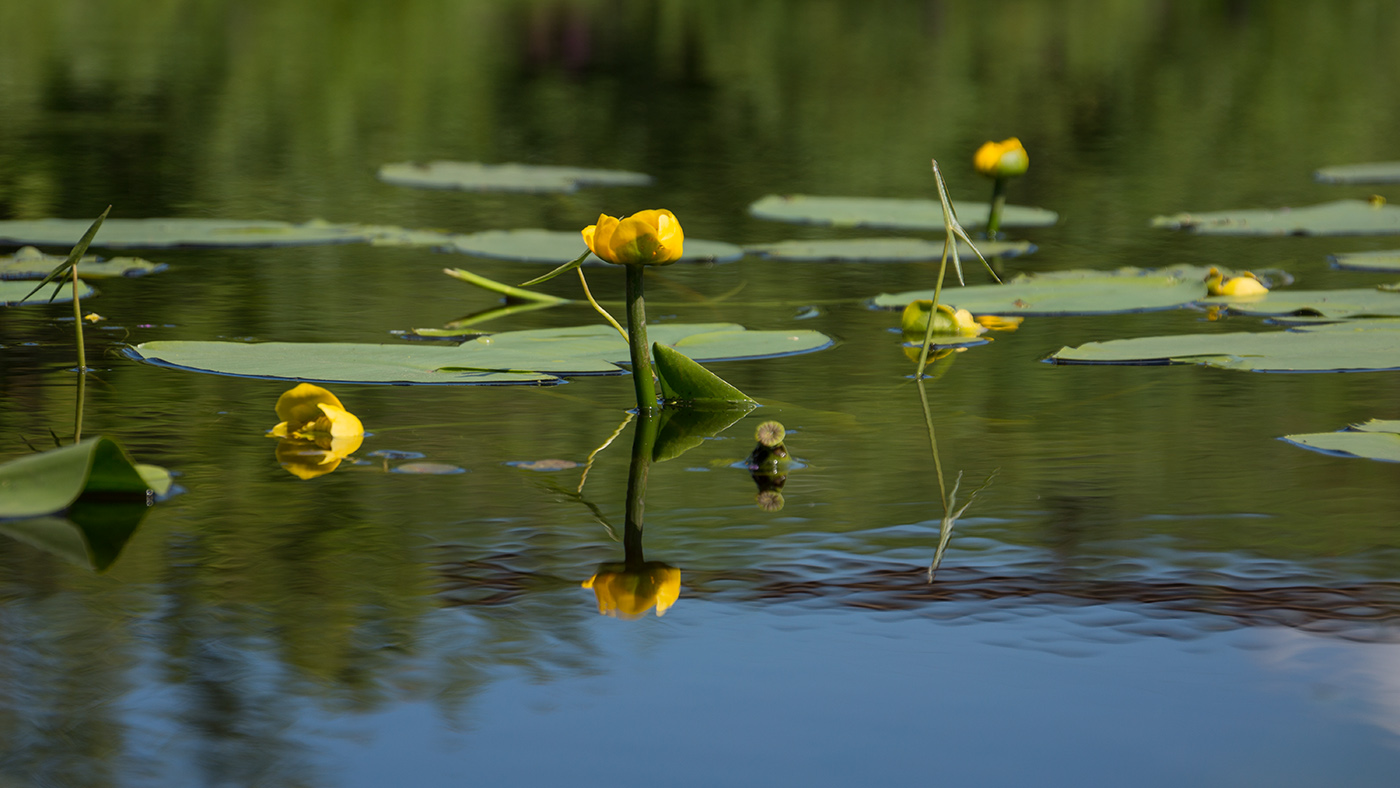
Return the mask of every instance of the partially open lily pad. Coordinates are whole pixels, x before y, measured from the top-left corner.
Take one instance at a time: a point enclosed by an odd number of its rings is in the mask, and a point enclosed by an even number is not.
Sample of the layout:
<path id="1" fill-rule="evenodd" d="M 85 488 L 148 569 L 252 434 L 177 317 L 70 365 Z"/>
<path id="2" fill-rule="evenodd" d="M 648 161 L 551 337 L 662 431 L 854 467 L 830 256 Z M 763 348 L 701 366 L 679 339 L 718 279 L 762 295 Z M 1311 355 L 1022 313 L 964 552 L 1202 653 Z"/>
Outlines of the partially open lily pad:
<path id="1" fill-rule="evenodd" d="M 1126 268 L 1115 271 L 1076 270 L 1019 275 L 1000 285 L 946 286 L 939 297 L 942 303 L 981 315 L 1048 316 L 1078 314 L 1100 314 L 1160 310 L 1180 307 L 1205 297 L 1207 290 L 1204 279 L 1208 270 L 1190 265 L 1159 269 Z M 932 298 L 934 290 L 930 289 L 875 296 L 871 303 L 878 308 L 903 308 L 913 301 Z"/>
<path id="2" fill-rule="evenodd" d="M 1180 214 L 1156 217 L 1151 221 L 1154 227 L 1185 230 L 1200 234 L 1233 235 L 1314 235 L 1383 234 L 1400 233 L 1400 207 L 1359 200 L 1341 200 L 1312 206 L 1271 210 L 1246 210 Z"/>
<path id="3" fill-rule="evenodd" d="M 1371 183 L 1400 183 L 1400 162 L 1379 162 L 1326 167 L 1318 169 L 1315 173 L 1316 180 L 1327 183 L 1354 184 Z"/>
<path id="4" fill-rule="evenodd" d="M 263 343 L 158 341 L 145 343 L 127 351 L 133 358 L 164 366 L 219 374 L 328 383 L 413 384 L 454 384 L 555 383 L 560 376 L 591 374 L 619 374 L 630 359 L 628 345 L 610 326 L 598 325 L 508 332 L 480 337 L 455 347 L 423 344 Z M 748 331 L 736 324 L 659 324 L 648 326 L 649 339 L 671 346 L 698 361 L 763 358 L 814 351 L 830 345 L 832 340 L 815 331 Z"/>
<path id="5" fill-rule="evenodd" d="M 58 265 L 66 260 L 67 255 L 46 255 L 33 246 L 25 246 L 9 256 L 0 256 L 0 279 L 42 279 Z M 136 277 L 165 270 L 168 266 L 139 258 L 123 257 L 104 259 L 90 254 L 81 260 L 78 267 L 80 278 Z"/>
<path id="6" fill-rule="evenodd" d="M 1362 424 L 1352 425 L 1345 430 L 1336 432 L 1300 434 L 1284 436 L 1283 440 L 1324 453 L 1394 462 L 1400 462 L 1400 420 L 1387 420 L 1373 419 Z"/>
<path id="7" fill-rule="evenodd" d="M 264 247 L 369 242 L 374 234 L 352 225 L 337 225 L 317 221 L 299 224 L 277 221 L 254 221 L 211 219 L 152 218 L 148 219 L 107 219 L 93 243 L 93 247 L 114 248 L 216 247 Z M 71 247 L 74 239 L 81 237 L 91 224 L 91 220 L 63 219 L 0 221 L 0 245 L 25 245 Z"/>
<path id="8" fill-rule="evenodd" d="M 911 238 L 866 238 L 838 240 L 794 240 L 748 246 L 745 250 L 771 259 L 801 262 L 908 262 L 941 260 L 945 242 Z M 1032 253 L 1037 248 L 1028 241 L 977 241 L 977 249 L 986 257 L 1014 257 Z M 975 259 L 972 250 L 966 244 L 958 242 L 958 253 L 963 260 Z"/>
<path id="9" fill-rule="evenodd" d="M 443 249 L 481 257 L 557 265 L 575 258 L 587 248 L 579 231 L 555 231 L 540 229 L 517 229 L 513 230 L 497 230 L 453 236 Z M 680 262 L 730 262 L 743 257 L 744 249 L 732 244 L 686 237 L 683 246 L 684 253 Z M 602 260 L 590 254 L 585 263 L 604 265 Z"/>
<path id="10" fill-rule="evenodd" d="M 1277 290 L 1256 296 L 1241 298 L 1210 298 L 1201 303 L 1227 303 L 1231 311 L 1241 314 L 1263 316 L 1303 315 L 1336 319 L 1363 317 L 1400 317 L 1400 293 L 1373 287 L 1369 288 L 1323 291 Z"/>
<path id="11" fill-rule="evenodd" d="M 1064 347 L 1050 357 L 1053 362 L 1069 364 L 1202 364 L 1227 369 L 1266 372 L 1338 372 L 1400 369 L 1400 320 L 1378 319 L 1296 327 L 1286 331 L 1251 333 L 1229 333 L 1165 336 L 1092 342 L 1075 348 Z"/>
<path id="12" fill-rule="evenodd" d="M 52 303 L 71 303 L 73 289 L 70 281 L 57 285 L 56 295 L 53 284 L 46 285 L 22 303 L 19 302 L 34 289 L 35 282 L 19 280 L 0 280 L 0 306 L 24 306 L 50 304 L 50 295 L 53 295 Z M 85 299 L 95 296 L 96 292 L 91 286 L 79 280 L 79 297 Z"/>
<path id="13" fill-rule="evenodd" d="M 1390 272 L 1400 272 L 1400 250 L 1380 250 L 1372 251 L 1331 255 L 1330 260 L 1333 266 L 1341 269 L 1365 271 Z"/>
<path id="14" fill-rule="evenodd" d="M 941 203 L 936 200 L 818 196 L 804 195 L 768 195 L 749 205 L 749 213 L 757 218 L 776 221 L 837 226 L 940 231 L 945 228 Z M 1058 220 L 1058 213 L 1038 208 L 1008 205 L 1003 210 L 1001 227 L 1041 227 L 1054 225 Z M 953 208 L 963 227 L 986 226 L 990 206 L 984 202 L 954 201 Z"/>
<path id="15" fill-rule="evenodd" d="M 391 184 L 421 188 L 478 191 L 542 192 L 574 192 L 581 186 L 645 186 L 653 183 L 651 176 L 635 172 L 556 166 L 545 166 L 510 163 L 504 164 L 485 164 L 477 162 L 436 161 L 425 164 L 415 163 L 393 163 L 380 166 L 378 179 Z"/>

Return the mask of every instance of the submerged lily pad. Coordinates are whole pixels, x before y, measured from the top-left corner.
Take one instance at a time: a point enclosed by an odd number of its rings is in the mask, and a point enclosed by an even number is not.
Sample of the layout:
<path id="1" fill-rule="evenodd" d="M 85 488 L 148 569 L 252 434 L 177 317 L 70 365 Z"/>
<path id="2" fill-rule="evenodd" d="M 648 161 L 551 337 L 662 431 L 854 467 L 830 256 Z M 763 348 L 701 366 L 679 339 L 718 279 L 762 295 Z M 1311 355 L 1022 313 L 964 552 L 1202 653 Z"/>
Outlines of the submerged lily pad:
<path id="1" fill-rule="evenodd" d="M 1336 319 L 1362 317 L 1400 317 L 1400 293 L 1373 287 L 1369 288 L 1322 291 L 1306 291 L 1276 290 L 1246 299 L 1213 298 L 1202 303 L 1227 302 L 1230 310 L 1239 314 L 1261 316 L 1304 315 Z"/>
<path id="2" fill-rule="evenodd" d="M 59 284 L 55 293 L 55 284 L 46 285 L 26 300 L 20 303 L 34 288 L 34 282 L 19 280 L 0 280 L 0 306 L 24 306 L 50 304 L 50 295 L 53 295 L 52 303 L 67 303 L 72 301 L 73 288 L 70 282 Z M 79 286 L 79 295 L 82 300 L 98 295 L 96 291 L 80 279 Z"/>
<path id="3" fill-rule="evenodd" d="M 1074 348 L 1064 347 L 1049 358 L 1057 364 L 1203 364 L 1220 368 L 1264 372 L 1338 372 L 1400 369 L 1400 320 L 1377 319 L 1295 327 L 1287 331 L 1163 336 L 1093 342 Z"/>
<path id="4" fill-rule="evenodd" d="M 1316 180 L 1327 183 L 1356 184 L 1369 183 L 1400 183 L 1400 162 L 1379 162 L 1326 167 L 1318 169 L 1315 173 Z"/>
<path id="5" fill-rule="evenodd" d="M 460 467 L 442 463 L 426 462 L 412 462 L 400 464 L 391 469 L 391 473 L 418 475 L 452 475 L 464 473 L 467 471 Z"/>
<path id="6" fill-rule="evenodd" d="M 427 164 L 413 163 L 393 163 L 380 166 L 378 179 L 391 184 L 421 188 L 478 191 L 544 192 L 574 192 L 581 186 L 644 186 L 652 184 L 651 176 L 635 172 L 556 166 L 546 166 L 511 163 L 494 165 L 475 162 L 435 161 Z"/>
<path id="7" fill-rule="evenodd" d="M 148 219 L 107 219 L 93 243 L 93 247 L 114 248 L 216 247 L 264 247 L 369 242 L 374 234 L 352 225 L 337 225 L 317 221 L 299 224 L 277 221 L 254 221 L 215 219 L 152 218 Z M 91 224 L 91 220 L 61 219 L 0 221 L 0 245 L 21 245 L 70 247 L 74 238 L 81 237 Z"/>
<path id="8" fill-rule="evenodd" d="M 574 258 L 587 249 L 579 231 L 553 231 L 541 229 L 516 229 L 487 231 L 471 234 L 452 236 L 442 249 L 481 257 L 557 265 Z M 733 244 L 692 238 L 685 238 L 681 262 L 731 262 L 742 257 L 745 250 Z M 591 253 L 585 262 L 593 264 L 605 264 Z"/>
<path id="9" fill-rule="evenodd" d="M 381 345 L 338 343 L 255 343 L 160 341 L 145 343 L 127 351 L 131 357 L 154 364 L 218 374 L 329 383 L 450 384 L 555 383 L 559 376 L 621 373 L 630 356 L 627 343 L 608 325 L 505 332 L 480 337 L 457 346 L 414 344 Z M 697 361 L 759 358 L 808 352 L 829 346 L 832 340 L 815 331 L 749 331 L 736 324 L 682 324 L 659 323 L 648 327 L 649 339 L 674 347 Z"/>
<path id="10" fill-rule="evenodd" d="M 944 242 L 910 238 L 868 238 L 840 240 L 794 240 L 748 246 L 745 250 L 771 259 L 802 262 L 843 261 L 892 262 L 936 261 L 943 256 Z M 1037 248 L 1028 241 L 977 241 L 977 249 L 986 257 L 1014 257 L 1032 253 Z M 963 260 L 975 259 L 972 250 L 966 244 L 958 242 L 958 253 Z"/>
<path id="11" fill-rule="evenodd" d="M 1075 270 L 1019 275 L 1000 285 L 945 286 L 940 296 L 941 303 L 968 310 L 976 315 L 1000 315 L 1045 316 L 1119 313 L 1177 308 L 1205 297 L 1208 292 L 1204 280 L 1208 270 L 1190 265 L 1159 269 L 1126 268 L 1114 271 Z M 880 308 L 903 308 L 913 301 L 933 298 L 934 290 L 930 289 L 875 296 L 871 305 Z"/>
<path id="12" fill-rule="evenodd" d="M 1154 227 L 1185 230 L 1200 234 L 1231 235 L 1331 235 L 1400 233 L 1400 207 L 1382 204 L 1377 205 L 1361 200 L 1341 200 L 1312 206 L 1271 210 L 1246 210 L 1180 214 L 1156 217 L 1151 221 Z"/>
<path id="13" fill-rule="evenodd" d="M 944 220 L 941 202 L 936 200 L 817 196 L 805 195 L 768 195 L 751 204 L 748 210 L 753 217 L 767 220 L 846 227 L 864 227 L 909 230 L 944 231 Z M 1005 205 L 1001 221 L 1001 227 L 1041 227 L 1054 225 L 1058 220 L 1058 213 L 1039 208 Z M 953 208 L 960 223 L 965 227 L 986 226 L 990 206 L 985 202 L 953 201 Z"/>
<path id="14" fill-rule="evenodd" d="M 1331 255 L 1330 260 L 1333 266 L 1341 269 L 1365 271 L 1390 272 L 1400 272 L 1400 250 L 1380 250 L 1372 251 Z"/>
<path id="15" fill-rule="evenodd" d="M 44 279 L 59 263 L 66 261 L 67 255 L 46 255 L 33 246 L 25 246 L 9 256 L 0 256 L 0 279 Z M 83 257 L 78 266 L 80 278 L 136 277 L 165 270 L 168 266 L 139 258 L 127 257 L 104 259 L 94 255 Z"/>
<path id="16" fill-rule="evenodd" d="M 1336 432 L 1285 435 L 1282 439 L 1310 449 L 1327 453 L 1393 462 L 1400 462 L 1400 420 L 1387 420 L 1373 419 L 1365 423 L 1352 425 L 1345 430 Z"/>

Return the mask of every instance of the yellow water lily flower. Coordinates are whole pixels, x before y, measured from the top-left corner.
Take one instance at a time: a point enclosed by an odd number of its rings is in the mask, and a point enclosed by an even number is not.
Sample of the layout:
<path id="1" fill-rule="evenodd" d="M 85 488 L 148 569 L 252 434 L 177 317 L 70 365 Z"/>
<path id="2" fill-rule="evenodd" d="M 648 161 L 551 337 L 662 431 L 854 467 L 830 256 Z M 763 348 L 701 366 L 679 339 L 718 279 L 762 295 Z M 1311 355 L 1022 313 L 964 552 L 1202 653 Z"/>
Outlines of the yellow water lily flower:
<path id="1" fill-rule="evenodd" d="M 680 570 L 659 562 L 648 562 L 638 567 L 628 568 L 626 564 L 605 564 L 581 587 L 593 589 L 596 597 L 600 614 L 627 619 L 641 618 L 654 605 L 657 616 L 662 616 L 677 600 L 680 594 Z"/>
<path id="2" fill-rule="evenodd" d="M 664 265 L 676 262 L 682 255 L 684 237 L 680 223 L 668 209 L 642 211 L 622 219 L 600 214 L 596 224 L 582 229 L 582 235 L 589 249 L 599 258 L 610 263 L 624 265 Z"/>
<path id="3" fill-rule="evenodd" d="M 974 157 L 974 165 L 979 173 L 992 178 L 1003 178 L 1023 175 L 1028 170 L 1028 155 L 1018 138 L 1013 137 L 999 142 L 988 141 L 979 148 Z"/>
<path id="4" fill-rule="evenodd" d="M 282 438 L 277 449 L 278 461 L 291 473 L 305 480 L 332 472 L 344 459 L 360 448 L 365 430 L 359 419 L 345 409 L 341 402 L 328 390 L 312 384 L 302 383 L 282 394 L 276 405 L 276 412 L 281 421 L 269 432 L 270 436 Z"/>
<path id="5" fill-rule="evenodd" d="M 937 310 L 938 316 L 934 321 L 934 334 L 973 337 L 980 335 L 988 330 L 966 309 L 955 309 L 945 304 L 939 304 Z M 907 305 L 901 317 L 901 326 L 904 333 L 908 335 L 922 337 L 927 330 L 932 299 L 918 299 Z"/>
<path id="6" fill-rule="evenodd" d="M 1244 296 L 1261 295 L 1269 292 L 1269 288 L 1260 281 L 1256 275 L 1248 271 L 1243 272 L 1240 276 L 1225 279 L 1217 268 L 1213 267 L 1209 270 L 1206 280 L 1209 296 Z"/>

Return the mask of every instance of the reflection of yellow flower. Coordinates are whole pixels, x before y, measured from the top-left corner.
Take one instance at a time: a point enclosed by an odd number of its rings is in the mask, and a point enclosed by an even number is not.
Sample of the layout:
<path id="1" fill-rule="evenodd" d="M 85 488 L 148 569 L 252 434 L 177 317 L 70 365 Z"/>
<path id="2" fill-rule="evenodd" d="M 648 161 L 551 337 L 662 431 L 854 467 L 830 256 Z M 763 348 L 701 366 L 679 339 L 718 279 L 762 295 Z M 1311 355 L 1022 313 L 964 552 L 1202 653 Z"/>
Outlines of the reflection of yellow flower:
<path id="1" fill-rule="evenodd" d="M 676 602 L 680 594 L 680 570 L 659 562 L 647 562 L 639 568 L 630 569 L 624 564 L 606 564 L 581 587 L 593 589 L 596 597 L 600 614 L 628 619 L 638 619 L 654 606 L 659 617 Z"/>
<path id="2" fill-rule="evenodd" d="M 282 438 L 277 449 L 278 460 L 290 472 L 302 479 L 310 479 L 333 471 L 343 459 L 358 449 L 362 443 L 364 430 L 359 419 L 347 411 L 332 393 L 315 385 L 302 383 L 281 395 L 276 406 L 276 413 L 282 421 L 269 432 L 271 436 Z"/>
<path id="3" fill-rule="evenodd" d="M 625 265 L 663 265 L 675 262 L 681 257 L 684 237 L 679 221 L 668 209 L 642 211 L 621 220 L 607 215 L 600 215 L 597 223 L 584 229 L 582 235 L 588 247 L 596 256 L 609 263 Z"/>
<path id="4" fill-rule="evenodd" d="M 1022 175 L 1028 170 L 1028 155 L 1018 138 L 1013 137 L 999 142 L 985 142 L 975 154 L 974 163 L 976 170 L 985 176 L 993 178 L 1002 178 Z"/>
<path id="5" fill-rule="evenodd" d="M 1209 270 L 1206 280 L 1209 296 L 1242 296 L 1261 295 L 1270 291 L 1252 272 L 1246 271 L 1236 277 L 1225 279 L 1217 268 L 1213 267 Z"/>

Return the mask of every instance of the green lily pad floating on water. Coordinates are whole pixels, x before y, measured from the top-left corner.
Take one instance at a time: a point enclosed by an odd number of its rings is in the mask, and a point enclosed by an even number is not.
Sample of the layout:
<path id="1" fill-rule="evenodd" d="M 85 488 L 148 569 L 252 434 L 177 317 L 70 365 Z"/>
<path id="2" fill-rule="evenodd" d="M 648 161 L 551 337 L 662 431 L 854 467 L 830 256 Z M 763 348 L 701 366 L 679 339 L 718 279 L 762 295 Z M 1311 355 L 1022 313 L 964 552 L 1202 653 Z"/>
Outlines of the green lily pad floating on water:
<path id="1" fill-rule="evenodd" d="M 1154 227 L 1191 231 L 1198 234 L 1227 235 L 1363 235 L 1400 233 L 1400 207 L 1359 200 L 1341 200 L 1312 206 L 1271 210 L 1246 210 L 1180 214 L 1156 217 L 1151 221 Z"/>
<path id="2" fill-rule="evenodd" d="M 756 218 L 793 223 L 909 230 L 944 231 L 943 206 L 938 200 L 816 196 L 806 195 L 768 195 L 749 205 L 749 213 Z M 1001 227 L 1041 227 L 1054 225 L 1058 220 L 1058 213 L 1038 208 L 1005 205 L 1001 221 Z M 990 206 L 984 202 L 953 201 L 953 209 L 963 227 L 986 226 Z"/>
<path id="3" fill-rule="evenodd" d="M 1256 316 L 1280 316 L 1299 315 L 1335 319 L 1366 317 L 1400 317 L 1400 293 L 1373 287 L 1369 288 L 1323 291 L 1277 290 L 1256 296 L 1211 298 L 1201 303 L 1226 303 L 1232 313 Z"/>
<path id="4" fill-rule="evenodd" d="M 1285 435 L 1282 439 L 1303 447 L 1324 453 L 1393 462 L 1400 462 L 1400 420 L 1389 420 L 1373 419 L 1365 423 L 1352 425 L 1345 430 L 1336 432 Z"/>
<path id="5" fill-rule="evenodd" d="M 1373 251 L 1330 255 L 1330 263 L 1336 268 L 1349 270 L 1387 272 L 1400 272 L 1400 250 L 1381 250 Z"/>
<path id="6" fill-rule="evenodd" d="M 968 310 L 976 315 L 1041 316 L 1103 314 L 1160 310 L 1181 307 L 1208 296 L 1204 280 L 1208 270 L 1194 265 L 1157 269 L 1124 268 L 1116 271 L 1076 270 L 1019 275 L 1000 285 L 945 286 L 940 296 L 941 303 Z M 913 301 L 931 299 L 934 291 L 930 289 L 875 296 L 871 303 L 874 307 L 890 309 L 903 308 Z"/>
<path id="7" fill-rule="evenodd" d="M 392 163 L 381 166 L 378 172 L 379 179 L 390 184 L 420 188 L 476 191 L 541 192 L 574 192 L 581 186 L 648 186 L 654 181 L 649 175 L 633 172 L 600 169 L 516 164 L 485 164 L 477 162 L 436 161 L 425 164 L 415 163 Z"/>
<path id="8" fill-rule="evenodd" d="M 746 251 L 771 259 L 798 262 L 902 262 L 935 261 L 942 259 L 944 242 L 910 238 L 867 238 L 839 240 L 794 240 L 746 246 Z M 1028 241 L 977 241 L 977 247 L 984 257 L 1014 257 L 1032 253 L 1037 248 Z M 972 249 L 959 241 L 958 252 L 962 260 L 975 260 Z"/>
<path id="9" fill-rule="evenodd" d="M 600 325 L 507 332 L 480 337 L 456 346 L 413 344 L 382 345 L 339 343 L 260 343 L 161 341 L 145 343 L 127 351 L 131 357 L 154 364 L 216 374 L 325 383 L 408 384 L 467 384 L 558 383 L 561 376 L 621 373 L 630 356 L 628 345 L 611 327 Z M 712 361 L 763 358 L 809 352 L 829 346 L 832 340 L 816 331 L 748 331 L 736 323 L 684 324 L 661 323 L 648 326 L 649 339 L 669 346 L 698 361 Z"/>
<path id="10" fill-rule="evenodd" d="M 59 283 L 55 294 L 55 284 L 48 284 L 20 303 L 34 288 L 34 282 L 19 280 L 0 280 L 0 306 L 21 306 L 42 305 L 50 303 L 50 295 L 53 295 L 52 303 L 67 303 L 72 301 L 73 288 L 70 282 Z M 94 296 L 98 293 L 80 278 L 79 287 L 79 298 L 86 299 Z"/>
<path id="11" fill-rule="evenodd" d="M 1316 180 L 1326 183 L 1353 184 L 1374 183 L 1400 183 L 1400 162 L 1379 162 L 1336 166 L 1321 168 L 1315 172 Z"/>
<path id="12" fill-rule="evenodd" d="M 1350 372 L 1400 369 L 1400 320 L 1377 319 L 1295 327 L 1287 331 L 1251 333 L 1229 333 L 1165 336 L 1092 342 L 1075 348 L 1064 347 L 1049 358 L 1053 362 L 1067 364 L 1126 364 L 1131 365 L 1202 364 L 1220 368 L 1262 372 Z"/>
<path id="13" fill-rule="evenodd" d="M 67 260 L 67 255 L 46 255 L 33 246 L 25 246 L 9 256 L 0 256 L 0 280 L 43 279 L 59 264 Z M 94 255 L 82 257 L 78 267 L 80 279 L 95 278 L 136 277 L 165 270 L 168 266 L 139 258 L 123 257 L 104 259 Z"/>
<path id="14" fill-rule="evenodd" d="M 452 236 L 442 250 L 458 252 L 479 257 L 558 265 L 575 258 L 587 248 L 579 231 L 555 231 L 540 229 L 489 230 L 477 233 Z M 683 245 L 684 253 L 679 262 L 731 262 L 744 256 L 743 248 L 727 243 L 690 238 L 686 238 Z M 590 254 L 585 263 L 603 265 L 602 259 Z"/>
<path id="15" fill-rule="evenodd" d="M 299 224 L 277 221 L 256 221 L 212 219 L 151 218 L 147 219 L 107 219 L 93 243 L 93 247 L 112 248 L 224 247 L 267 247 L 371 242 L 375 234 L 373 229 L 315 221 Z M 86 219 L 0 220 L 0 245 L 23 245 L 71 247 L 74 238 L 80 238 L 92 222 Z"/>

